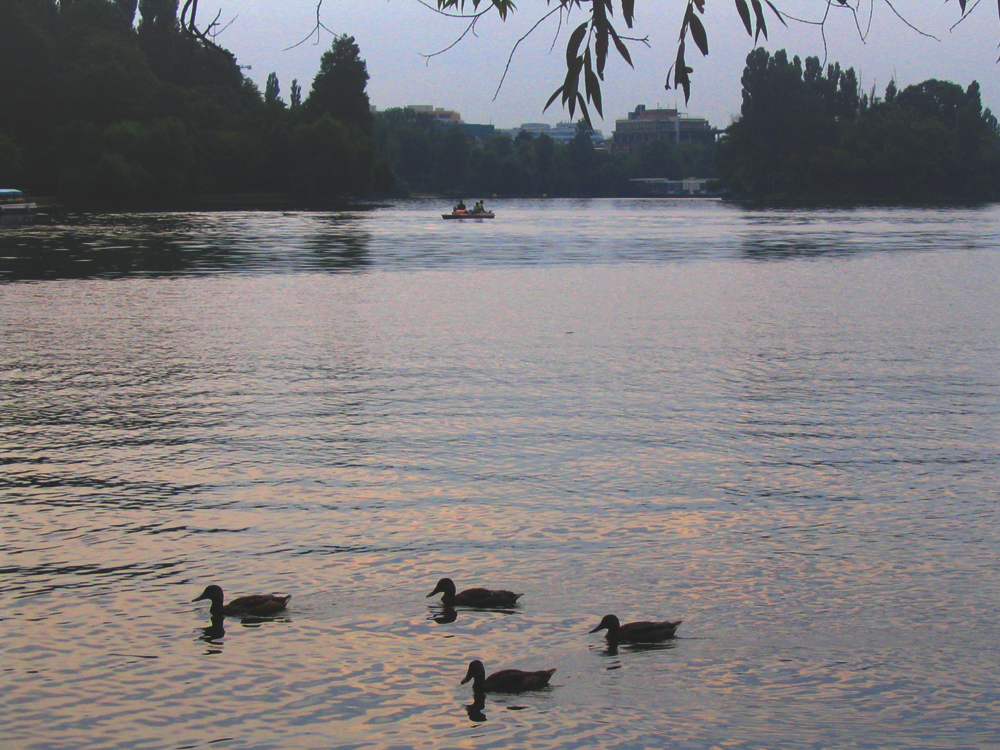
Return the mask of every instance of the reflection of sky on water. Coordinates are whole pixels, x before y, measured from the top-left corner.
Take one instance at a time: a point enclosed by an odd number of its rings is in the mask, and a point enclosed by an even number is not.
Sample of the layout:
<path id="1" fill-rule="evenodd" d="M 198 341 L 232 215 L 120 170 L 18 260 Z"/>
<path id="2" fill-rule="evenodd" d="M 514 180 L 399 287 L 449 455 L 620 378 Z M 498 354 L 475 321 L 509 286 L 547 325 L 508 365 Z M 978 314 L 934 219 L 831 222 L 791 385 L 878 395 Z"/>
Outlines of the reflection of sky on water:
<path id="1" fill-rule="evenodd" d="M 830 258 L 880 252 L 987 249 L 997 246 L 997 207 L 922 209 L 892 208 L 821 209 L 749 209 L 712 200 L 647 199 L 643 200 L 494 200 L 498 219 L 473 223 L 441 221 L 442 203 L 434 200 L 403 201 L 387 207 L 345 212 L 233 212 L 157 214 L 81 214 L 53 211 L 37 225 L 0 227 L 0 281 L 84 278 L 113 278 L 233 274 L 336 273 L 360 271 L 587 264 L 653 263 L 734 258 L 763 261 Z"/>
<path id="2" fill-rule="evenodd" d="M 370 262 L 367 256 L 368 234 L 353 214 L 254 212 L 195 214 L 139 214 L 83 215 L 53 212 L 36 225 L 0 229 L 0 280 L 35 280 L 69 278 L 110 278 L 207 275 L 242 273 L 344 272 L 364 269 Z"/>
<path id="3" fill-rule="evenodd" d="M 621 263 L 628 247 L 605 264 L 502 266 L 496 247 L 438 270 L 405 264 L 393 237 L 405 217 L 403 208 L 367 237 L 368 273 L 292 272 L 269 250 L 277 272 L 194 274 L 0 285 L 0 494 L 2 566 L 5 684 L 0 716 L 15 747 L 43 736 L 52 746 L 117 747 L 229 744 L 242 747 L 421 746 L 533 747 L 760 746 L 889 747 L 988 745 L 997 732 L 996 520 L 997 330 L 994 252 L 865 253 L 806 262 L 750 263 L 701 247 L 710 263 Z M 217 630 L 192 597 L 213 581 L 232 595 L 282 590 L 293 595 L 286 617 Z M 489 670 L 558 668 L 551 690 L 488 699 L 473 719 L 471 692 L 459 683 L 471 658 L 482 658 Z M 443 574 L 462 587 L 485 585 L 527 592 L 517 612 L 458 610 L 452 619 L 425 596 Z M 608 647 L 590 630 L 609 611 L 625 620 L 684 619 L 676 639 L 663 648 Z M 428 226 L 414 233 L 441 231 L 471 246 L 484 229 Z M 623 236 L 605 219 L 607 247 Z M 677 221 L 689 239 L 703 229 Z"/>

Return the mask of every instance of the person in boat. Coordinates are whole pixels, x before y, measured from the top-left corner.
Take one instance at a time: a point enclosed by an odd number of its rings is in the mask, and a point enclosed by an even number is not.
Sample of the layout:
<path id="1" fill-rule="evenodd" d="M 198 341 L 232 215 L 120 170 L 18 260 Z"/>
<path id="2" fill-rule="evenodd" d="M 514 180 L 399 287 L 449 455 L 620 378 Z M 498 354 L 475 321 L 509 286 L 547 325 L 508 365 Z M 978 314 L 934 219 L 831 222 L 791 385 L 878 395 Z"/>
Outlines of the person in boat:
<path id="1" fill-rule="evenodd" d="M 460 214 L 469 213 L 463 199 L 460 199 L 458 203 L 454 208 L 454 214 Z"/>
<path id="2" fill-rule="evenodd" d="M 483 201 L 479 200 L 474 204 L 474 208 L 472 210 L 472 214 L 481 214 L 486 212 Z"/>

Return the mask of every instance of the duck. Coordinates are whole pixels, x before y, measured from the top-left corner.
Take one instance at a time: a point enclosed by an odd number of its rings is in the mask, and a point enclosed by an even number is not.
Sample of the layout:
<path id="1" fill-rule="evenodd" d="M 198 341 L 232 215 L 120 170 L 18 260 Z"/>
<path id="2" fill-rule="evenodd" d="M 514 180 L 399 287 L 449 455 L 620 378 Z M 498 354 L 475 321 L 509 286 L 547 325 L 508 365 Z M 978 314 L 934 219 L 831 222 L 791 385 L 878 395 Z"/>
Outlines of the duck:
<path id="1" fill-rule="evenodd" d="M 442 603 L 445 607 L 460 606 L 487 608 L 500 608 L 516 606 L 518 599 L 524 594 L 503 590 L 494 590 L 482 588 L 468 589 L 456 594 L 456 587 L 451 578 L 441 578 L 434 589 L 427 597 L 433 596 L 439 593 L 443 594 Z"/>
<path id="2" fill-rule="evenodd" d="M 606 637 L 609 642 L 634 643 L 653 643 L 667 640 L 675 636 L 675 631 L 683 620 L 658 622 L 642 621 L 621 624 L 618 618 L 611 613 L 603 617 L 599 625 L 589 632 L 593 633 L 602 630 L 607 630 Z"/>
<path id="3" fill-rule="evenodd" d="M 191 601 L 195 602 L 207 599 L 211 601 L 210 613 L 213 617 L 226 616 L 252 616 L 265 617 L 273 615 L 285 609 L 292 595 L 260 594 L 239 597 L 224 605 L 224 594 L 222 588 L 217 585 L 209 585 L 199 596 Z"/>
<path id="4" fill-rule="evenodd" d="M 514 669 L 506 669 L 486 676 L 484 664 L 478 660 L 473 660 L 469 665 L 466 676 L 462 679 L 461 684 L 465 684 L 471 680 L 473 684 L 473 689 L 475 694 L 492 693 L 515 693 L 540 689 L 547 686 L 552 675 L 556 672 L 555 668 L 546 670 L 534 671 L 525 671 Z"/>

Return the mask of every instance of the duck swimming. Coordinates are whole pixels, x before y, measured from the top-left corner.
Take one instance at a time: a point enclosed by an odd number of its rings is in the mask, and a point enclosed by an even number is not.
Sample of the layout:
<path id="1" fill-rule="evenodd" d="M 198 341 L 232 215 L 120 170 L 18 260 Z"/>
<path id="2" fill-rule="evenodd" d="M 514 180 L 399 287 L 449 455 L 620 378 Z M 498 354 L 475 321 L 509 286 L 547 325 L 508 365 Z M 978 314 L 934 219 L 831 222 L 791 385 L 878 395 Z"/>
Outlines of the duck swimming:
<path id="1" fill-rule="evenodd" d="M 239 597 L 224 605 L 224 594 L 222 588 L 216 585 L 208 585 L 200 596 L 192 600 L 194 602 L 207 599 L 211 601 L 210 613 L 213 617 L 224 616 L 238 616 L 242 615 L 264 617 L 270 616 L 285 609 L 291 595 L 280 596 L 273 594 L 261 594 Z"/>
<path id="2" fill-rule="evenodd" d="M 589 632 L 593 633 L 602 630 L 607 630 L 606 637 L 609 642 L 618 643 L 653 643 L 666 640 L 674 637 L 677 628 L 683 620 L 657 622 L 643 621 L 621 624 L 615 615 L 610 614 L 603 617 L 599 625 Z"/>
<path id="3" fill-rule="evenodd" d="M 466 676 L 460 683 L 465 684 L 472 680 L 474 693 L 514 693 L 545 688 L 548 684 L 551 677 L 557 669 L 535 671 L 525 671 L 514 669 L 501 670 L 487 677 L 483 663 L 477 660 L 470 662 Z"/>
<path id="4" fill-rule="evenodd" d="M 503 590 L 493 590 L 482 588 L 468 589 L 456 594 L 456 587 L 451 578 L 441 578 L 434 589 L 427 597 L 433 596 L 439 593 L 443 594 L 442 603 L 445 607 L 460 606 L 487 608 L 501 608 L 515 606 L 518 599 L 524 594 Z"/>

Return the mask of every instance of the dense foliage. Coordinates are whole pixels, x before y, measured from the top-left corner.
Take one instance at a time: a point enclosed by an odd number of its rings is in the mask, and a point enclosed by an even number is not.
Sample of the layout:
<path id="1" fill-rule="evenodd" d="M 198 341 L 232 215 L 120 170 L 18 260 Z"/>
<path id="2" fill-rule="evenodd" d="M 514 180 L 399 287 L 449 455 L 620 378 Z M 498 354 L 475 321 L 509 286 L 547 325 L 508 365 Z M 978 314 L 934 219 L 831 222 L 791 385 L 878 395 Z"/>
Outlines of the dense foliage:
<path id="1" fill-rule="evenodd" d="M 882 99 L 860 91 L 855 72 L 809 58 L 804 62 L 758 48 L 749 56 L 743 78 L 743 113 L 719 145 L 650 143 L 622 153 L 595 148 L 583 121 L 573 142 L 561 144 L 544 135 L 472 137 L 463 126 L 441 126 L 429 115 L 400 108 L 373 115 L 366 92 L 369 72 L 353 37 L 334 37 L 305 98 L 297 81 L 290 84 L 286 105 L 277 76 L 269 76 L 263 94 L 243 74 L 233 55 L 206 37 L 186 32 L 178 18 L 179 0 L 0 0 L 0 183 L 70 198 L 158 204 L 176 196 L 209 193 L 284 192 L 309 200 L 396 190 L 397 194 L 614 196 L 634 194 L 633 178 L 715 177 L 717 149 L 720 175 L 736 197 L 760 199 L 841 199 L 889 201 L 984 200 L 1000 198 L 1000 138 L 996 118 L 981 105 L 979 88 L 932 80 L 897 91 L 892 83 Z"/>
<path id="2" fill-rule="evenodd" d="M 860 92 L 854 69 L 842 70 L 837 63 L 823 71 L 817 58 L 789 59 L 783 50 L 772 55 L 759 47 L 748 56 L 744 72 L 741 118 L 729 128 L 719 148 L 719 168 L 734 197 L 757 199 L 844 199 L 878 201 L 980 201 L 1000 198 L 1000 128 L 990 110 L 982 107 L 978 82 L 964 89 L 955 83 L 931 80 L 898 91 L 891 82 L 883 98 Z"/>
<path id="3" fill-rule="evenodd" d="M 549 135 L 523 132 L 513 139 L 501 132 L 481 139 L 470 138 L 460 125 L 442 126 L 427 114 L 406 109 L 391 109 L 377 114 L 375 131 L 380 156 L 390 164 L 400 189 L 416 193 L 440 193 L 469 196 L 531 196 L 538 195 L 584 197 L 631 195 L 637 189 L 629 183 L 630 178 L 661 177 L 681 179 L 693 176 L 710 177 L 714 174 L 714 145 L 651 143 L 627 153 L 596 148 L 585 123 L 578 123 L 576 136 L 570 143 L 556 143 Z"/>
<path id="4" fill-rule="evenodd" d="M 290 191 L 308 199 L 362 193 L 375 186 L 376 170 L 372 120 L 366 89 L 368 74 L 353 37 L 335 37 L 305 102 L 297 82 L 292 82 L 290 107 L 281 100 L 278 78 L 271 74 L 264 96 L 244 75 L 232 54 L 211 42 L 179 31 L 176 0 L 0 0 L 0 184 L 24 186 L 38 193 L 57 193 L 65 197 L 121 201 L 157 201 L 177 195 L 212 192 Z"/>

